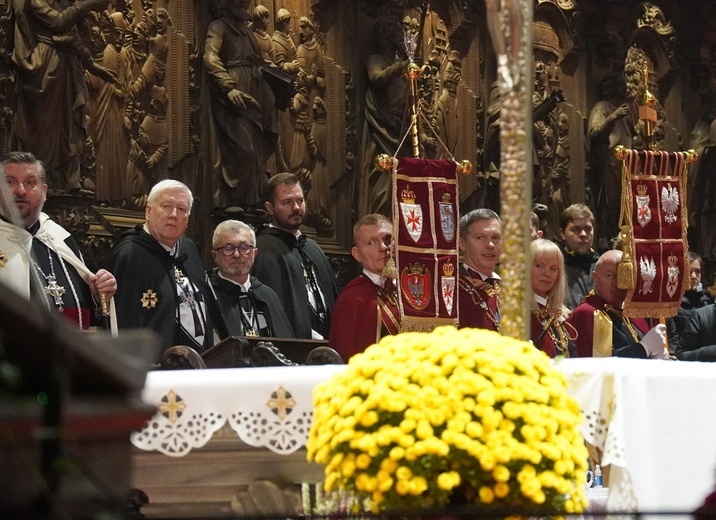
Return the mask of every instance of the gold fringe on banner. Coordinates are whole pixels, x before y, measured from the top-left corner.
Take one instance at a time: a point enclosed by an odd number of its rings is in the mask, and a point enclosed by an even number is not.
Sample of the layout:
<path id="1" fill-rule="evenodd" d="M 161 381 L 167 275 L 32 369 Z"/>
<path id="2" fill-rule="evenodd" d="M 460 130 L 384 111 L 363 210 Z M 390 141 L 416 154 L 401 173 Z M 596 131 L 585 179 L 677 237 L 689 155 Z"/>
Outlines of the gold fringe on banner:
<path id="1" fill-rule="evenodd" d="M 625 155 L 622 160 L 622 186 L 620 216 L 620 234 L 618 238 L 623 254 L 621 262 L 618 266 L 617 275 L 617 284 L 620 289 L 628 290 L 634 288 L 634 268 L 633 259 L 631 221 L 631 207 L 630 190 L 624 188 L 629 185 L 629 173 L 627 165 L 627 159 Z"/>
<path id="2" fill-rule="evenodd" d="M 429 333 L 433 331 L 436 327 L 436 323 L 423 323 L 415 322 L 408 320 L 404 319 L 401 323 L 400 330 L 401 333 L 406 332 L 420 332 Z"/>

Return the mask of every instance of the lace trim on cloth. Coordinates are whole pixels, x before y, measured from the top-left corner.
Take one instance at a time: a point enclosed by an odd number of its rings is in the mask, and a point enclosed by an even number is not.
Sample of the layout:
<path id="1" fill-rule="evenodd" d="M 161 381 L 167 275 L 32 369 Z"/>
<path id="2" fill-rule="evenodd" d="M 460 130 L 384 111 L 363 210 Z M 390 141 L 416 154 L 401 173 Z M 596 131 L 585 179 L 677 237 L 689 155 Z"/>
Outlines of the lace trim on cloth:
<path id="1" fill-rule="evenodd" d="M 611 374 L 598 374 L 574 373 L 569 376 L 570 384 L 569 392 L 578 402 L 585 418 L 581 428 L 585 441 L 602 457 L 597 462 L 603 466 L 610 466 L 608 510 L 629 512 L 638 510 L 638 502 L 628 468 L 623 432 L 625 427 L 623 414 L 617 396 L 622 395 L 621 379 Z"/>
<path id="2" fill-rule="evenodd" d="M 312 367 L 273 367 L 160 372 L 149 374 L 142 397 L 144 401 L 157 406 L 157 412 L 141 430 L 130 435 L 133 446 L 146 451 L 157 451 L 169 456 L 182 457 L 194 449 L 204 447 L 216 432 L 226 424 L 248 445 L 266 448 L 278 454 L 288 455 L 302 448 L 307 440 L 313 413 L 312 394 L 315 384 L 330 377 L 331 371 L 346 368 L 340 365 Z"/>

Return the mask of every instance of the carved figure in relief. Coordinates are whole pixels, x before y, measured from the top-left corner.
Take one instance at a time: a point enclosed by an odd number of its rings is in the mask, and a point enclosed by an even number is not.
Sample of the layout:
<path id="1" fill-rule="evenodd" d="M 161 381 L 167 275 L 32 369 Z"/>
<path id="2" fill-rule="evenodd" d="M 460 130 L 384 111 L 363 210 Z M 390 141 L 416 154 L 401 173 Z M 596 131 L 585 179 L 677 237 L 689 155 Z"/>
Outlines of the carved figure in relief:
<path id="1" fill-rule="evenodd" d="M 285 7 L 278 10 L 275 21 L 275 27 L 272 37 L 272 41 L 274 48 L 274 53 L 275 65 L 284 72 L 295 77 L 299 71 L 299 64 L 297 60 L 297 50 L 290 33 L 290 26 L 291 14 Z M 282 162 L 286 163 L 290 162 L 287 158 L 291 157 L 292 151 L 292 144 L 294 129 L 292 116 L 290 110 L 278 112 L 279 141 L 280 143 L 278 148 L 281 152 Z M 285 169 L 286 170 L 290 169 L 287 163 Z"/>
<path id="2" fill-rule="evenodd" d="M 378 170 L 373 165 L 376 155 L 381 154 L 410 156 L 409 142 L 405 142 L 399 151 L 398 146 L 408 127 L 408 89 L 403 74 L 408 63 L 405 53 L 403 39 L 403 29 L 400 21 L 394 17 L 384 17 L 375 22 L 375 33 L 377 52 L 369 56 L 366 62 L 368 81 L 365 103 L 365 122 L 363 136 L 363 161 L 362 170 L 366 176 L 365 182 L 358 188 L 358 192 L 367 198 L 361 205 L 361 210 L 365 213 L 380 213 L 388 216 L 392 213 L 390 204 L 391 182 L 390 172 Z"/>
<path id="3" fill-rule="evenodd" d="M 128 95 L 125 105 L 124 120 L 124 127 L 126 131 L 131 131 L 137 127 L 141 122 L 141 112 L 139 109 L 140 102 L 132 91 L 132 87 L 140 77 L 142 68 L 147 57 L 149 30 L 145 23 L 140 21 L 133 26 L 131 37 L 131 45 L 122 49 L 119 56 L 119 61 L 121 73 L 120 80 Z"/>
<path id="4" fill-rule="evenodd" d="M 87 82 L 91 96 L 90 130 L 95 147 L 96 180 L 95 200 L 99 202 L 110 202 L 121 203 L 126 197 L 127 192 L 125 184 L 124 166 L 129 146 L 129 141 L 123 125 L 126 92 L 121 82 L 113 83 L 104 82 L 101 78 L 88 73 Z M 120 73 L 119 50 L 115 44 L 106 43 L 99 27 L 97 26 L 92 29 L 95 60 L 99 65 L 113 71 L 119 77 Z M 114 25 L 110 25 L 109 32 L 113 34 L 119 31 Z M 112 34 L 109 40 L 117 40 Z"/>
<path id="5" fill-rule="evenodd" d="M 458 136 L 460 128 L 460 112 L 457 103 L 457 88 L 461 80 L 461 69 L 462 65 L 460 55 L 458 51 L 452 50 L 449 55 L 442 76 L 442 83 L 443 87 L 437 102 L 437 111 L 438 135 L 450 154 L 454 153 L 457 143 Z"/>
<path id="6" fill-rule="evenodd" d="M 318 95 L 323 95 L 325 87 L 325 73 L 326 71 L 323 50 L 318 39 L 315 24 L 310 18 L 304 16 L 300 18 L 299 25 L 301 32 L 301 42 L 297 48 L 296 59 L 301 70 L 307 74 L 312 90 L 318 91 Z"/>
<path id="7" fill-rule="evenodd" d="M 142 89 L 150 88 L 155 85 L 163 86 L 165 81 L 167 58 L 170 51 L 169 46 L 169 32 L 173 24 L 170 16 L 167 10 L 163 8 L 156 9 L 155 26 L 156 35 L 148 39 L 148 46 L 149 54 L 146 61 L 141 69 L 141 74 L 132 90 L 138 91 Z"/>
<path id="8" fill-rule="evenodd" d="M 286 8 L 280 8 L 276 16 L 275 23 L 275 29 L 271 38 L 274 48 L 275 64 L 283 71 L 289 74 L 296 75 L 299 69 L 299 64 L 296 58 L 297 54 L 297 50 L 294 42 L 290 34 L 289 26 L 291 18 L 291 14 Z"/>
<path id="9" fill-rule="evenodd" d="M 267 162 L 274 152 L 278 136 L 274 94 L 262 76 L 260 68 L 265 63 L 259 46 L 253 33 L 246 23 L 251 17 L 247 10 L 249 0 L 238 0 L 225 5 L 220 11 L 220 17 L 209 24 L 205 43 L 204 64 L 211 83 L 210 95 L 211 109 L 220 151 L 222 171 L 218 204 L 250 210 L 257 209 L 261 199 L 261 194 L 269 176 Z"/>
<path id="10" fill-rule="evenodd" d="M 81 0 L 72 4 L 57 0 L 35 0 L 13 3 L 12 7 L 15 20 L 12 60 L 17 72 L 16 90 L 17 104 L 14 125 L 17 149 L 31 152 L 46 165 L 47 183 L 50 188 L 67 192 L 81 189 L 80 158 L 88 133 L 86 112 L 89 95 L 84 78 L 86 70 L 105 81 L 116 82 L 116 75 L 93 61 L 90 51 L 82 45 L 78 25 L 83 24 L 86 15 L 92 11 L 103 11 L 110 0 Z"/>
<path id="11" fill-rule="evenodd" d="M 254 8 L 253 15 L 252 30 L 255 36 L 264 58 L 267 62 L 274 63 L 275 61 L 275 54 L 274 45 L 271 36 L 268 32 L 270 13 L 266 7 L 262 5 L 258 5 Z"/>
<path id="12" fill-rule="evenodd" d="M 167 178 L 166 155 L 169 145 L 169 131 L 166 116 L 166 109 L 168 98 L 165 87 L 154 86 L 151 90 L 151 100 L 149 109 L 137 131 L 136 136 L 133 140 L 126 172 L 126 181 L 133 202 L 137 208 L 141 208 L 146 202 L 146 195 L 154 184 Z"/>
<path id="13" fill-rule="evenodd" d="M 623 73 L 605 77 L 602 83 L 603 99 L 595 104 L 590 112 L 588 128 L 588 142 L 589 146 L 588 163 L 588 185 L 591 195 L 591 203 L 597 219 L 597 245 L 599 249 L 608 249 L 619 232 L 619 218 L 621 203 L 621 162 L 617 160 L 612 151 L 615 146 L 622 145 L 628 148 L 638 148 L 644 145 L 639 135 L 638 107 L 640 95 L 643 91 L 642 82 L 643 61 L 647 59 L 643 51 L 634 47 L 628 52 Z"/>
<path id="14" fill-rule="evenodd" d="M 311 188 L 307 195 L 308 208 L 307 223 L 315 228 L 319 234 L 330 236 L 333 232 L 333 225 L 330 217 L 331 199 L 330 185 L 331 181 L 331 173 L 328 167 L 327 160 L 328 148 L 331 144 L 327 122 L 327 111 L 325 103 L 321 97 L 316 96 L 313 101 L 312 112 L 312 123 L 310 132 L 307 137 L 308 145 L 307 156 L 305 160 L 306 166 L 311 172 Z"/>
<path id="15" fill-rule="evenodd" d="M 569 172 L 562 169 L 568 164 L 569 147 L 562 146 L 569 140 L 569 119 L 563 114 L 558 102 L 563 100 L 560 88 L 560 66 L 563 56 L 559 37 L 555 28 L 548 22 L 538 20 L 533 23 L 533 64 L 534 68 L 533 111 L 534 178 L 533 185 L 533 202 L 545 205 L 548 209 L 547 227 L 544 231 L 546 236 L 551 238 L 557 235 L 561 211 L 572 202 L 569 199 L 571 191 L 569 187 Z M 567 154 L 567 157 L 558 157 L 558 153 Z M 555 193 L 561 187 L 560 193 Z"/>

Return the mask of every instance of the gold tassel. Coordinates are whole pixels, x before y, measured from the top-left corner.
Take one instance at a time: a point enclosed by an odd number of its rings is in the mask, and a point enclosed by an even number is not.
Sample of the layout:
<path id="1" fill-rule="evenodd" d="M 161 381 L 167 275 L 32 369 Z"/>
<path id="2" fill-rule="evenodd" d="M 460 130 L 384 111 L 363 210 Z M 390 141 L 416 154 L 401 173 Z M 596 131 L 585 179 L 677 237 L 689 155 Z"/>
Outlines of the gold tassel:
<path id="1" fill-rule="evenodd" d="M 617 282 L 618 288 L 626 290 L 633 289 L 634 285 L 634 266 L 632 256 L 632 250 L 628 227 L 626 226 L 622 228 L 622 233 L 620 234 L 623 251 L 622 259 L 618 266 L 617 275 Z"/>
<path id="2" fill-rule="evenodd" d="M 633 264 L 631 258 L 631 256 L 625 253 L 622 258 L 622 260 L 618 266 L 618 270 L 617 274 L 618 280 L 617 280 L 619 289 L 624 289 L 626 290 L 634 288 L 633 273 Z"/>
<path id="3" fill-rule="evenodd" d="M 392 255 L 387 262 L 382 273 L 384 278 L 392 280 L 396 280 L 398 277 L 398 273 L 395 261 Z"/>

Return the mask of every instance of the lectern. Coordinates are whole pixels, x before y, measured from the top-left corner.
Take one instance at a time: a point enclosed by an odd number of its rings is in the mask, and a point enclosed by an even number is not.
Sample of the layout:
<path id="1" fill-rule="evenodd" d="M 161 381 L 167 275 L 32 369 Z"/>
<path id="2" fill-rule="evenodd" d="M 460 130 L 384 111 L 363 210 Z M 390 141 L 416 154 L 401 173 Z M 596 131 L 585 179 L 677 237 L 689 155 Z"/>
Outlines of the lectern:
<path id="1" fill-rule="evenodd" d="M 156 409 L 142 403 L 139 394 L 144 385 L 146 373 L 158 354 L 158 338 L 150 331 L 134 331 L 112 338 L 103 333 L 74 331 L 63 317 L 37 303 L 28 301 L 0 284 L 0 434 L 0 481 L 4 484 L 0 497 L 0 516 L 6 518 L 88 518 L 103 513 L 125 513 L 131 482 L 130 433 L 140 428 Z"/>

